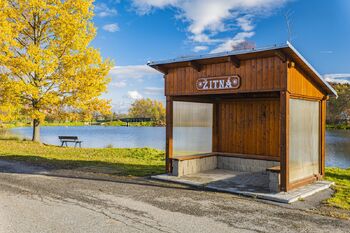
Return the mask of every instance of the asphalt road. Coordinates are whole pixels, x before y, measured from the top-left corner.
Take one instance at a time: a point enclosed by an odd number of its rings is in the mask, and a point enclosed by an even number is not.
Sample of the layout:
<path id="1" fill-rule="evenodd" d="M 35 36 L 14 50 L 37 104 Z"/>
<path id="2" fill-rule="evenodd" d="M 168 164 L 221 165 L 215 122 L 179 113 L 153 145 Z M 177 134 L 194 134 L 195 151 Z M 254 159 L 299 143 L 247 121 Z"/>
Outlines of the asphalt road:
<path id="1" fill-rule="evenodd" d="M 320 215 L 315 209 L 316 201 L 307 201 L 293 205 L 277 205 L 235 195 L 205 191 L 173 184 L 169 184 L 141 178 L 115 177 L 87 173 L 75 171 L 52 171 L 15 162 L 0 161 L 0 232 L 31 232 L 35 233 L 52 232 L 154 232 L 241 232 L 350 232 L 350 221 L 333 218 Z M 320 197 L 330 193 L 322 193 Z"/>

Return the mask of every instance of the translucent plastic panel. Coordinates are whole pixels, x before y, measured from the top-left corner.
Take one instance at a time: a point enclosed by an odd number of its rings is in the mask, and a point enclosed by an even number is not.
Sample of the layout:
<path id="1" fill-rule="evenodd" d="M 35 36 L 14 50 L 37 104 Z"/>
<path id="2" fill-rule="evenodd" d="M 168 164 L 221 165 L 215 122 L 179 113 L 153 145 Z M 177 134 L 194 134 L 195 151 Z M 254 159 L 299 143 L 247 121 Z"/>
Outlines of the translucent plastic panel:
<path id="1" fill-rule="evenodd" d="M 190 155 L 205 153 L 209 153 L 212 152 L 212 136 L 213 114 L 213 105 L 206 103 L 180 102 L 175 101 L 173 104 L 173 156 Z"/>
<path id="2" fill-rule="evenodd" d="M 293 99 L 290 99 L 290 122 L 289 153 L 289 178 L 290 182 L 296 181 L 319 173 L 319 102 Z"/>

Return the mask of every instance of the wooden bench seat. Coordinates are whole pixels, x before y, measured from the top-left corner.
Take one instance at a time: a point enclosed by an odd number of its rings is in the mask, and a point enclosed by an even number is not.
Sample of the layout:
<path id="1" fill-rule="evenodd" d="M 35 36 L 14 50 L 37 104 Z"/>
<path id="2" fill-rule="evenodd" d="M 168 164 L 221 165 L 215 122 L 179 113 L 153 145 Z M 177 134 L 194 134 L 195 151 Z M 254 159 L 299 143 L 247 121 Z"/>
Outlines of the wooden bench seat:
<path id="1" fill-rule="evenodd" d="M 257 155 L 247 154 L 230 153 L 222 152 L 213 152 L 209 153 L 206 153 L 193 155 L 189 155 L 177 156 L 173 157 L 172 160 L 176 160 L 183 161 L 187 160 L 204 158 L 214 156 L 233 157 L 247 159 L 254 159 L 270 161 L 274 161 L 279 162 L 280 158 L 276 156 Z"/>
<path id="2" fill-rule="evenodd" d="M 174 160 L 183 161 L 187 160 L 198 159 L 214 156 L 218 155 L 215 153 L 204 153 L 206 154 L 190 155 L 178 156 L 171 159 Z"/>
<path id="3" fill-rule="evenodd" d="M 58 137 L 61 142 L 61 147 L 65 144 L 68 148 L 68 143 L 73 143 L 75 144 L 74 148 L 75 147 L 79 144 L 80 149 L 81 147 L 81 145 L 82 141 L 76 136 L 58 136 Z"/>
<path id="4" fill-rule="evenodd" d="M 268 172 L 276 173 L 280 173 L 281 171 L 280 166 L 276 166 L 268 168 L 265 170 Z"/>

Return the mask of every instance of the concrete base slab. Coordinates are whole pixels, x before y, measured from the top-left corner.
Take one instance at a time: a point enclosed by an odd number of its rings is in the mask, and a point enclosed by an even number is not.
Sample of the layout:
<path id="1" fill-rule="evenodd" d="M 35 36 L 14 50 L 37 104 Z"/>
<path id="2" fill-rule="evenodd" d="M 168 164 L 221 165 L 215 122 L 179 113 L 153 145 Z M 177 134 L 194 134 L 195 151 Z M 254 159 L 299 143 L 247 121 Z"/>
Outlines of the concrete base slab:
<path id="1" fill-rule="evenodd" d="M 327 181 L 319 181 L 288 192 L 270 193 L 268 187 L 268 176 L 264 173 L 256 173 L 238 172 L 227 170 L 215 169 L 199 173 L 179 177 L 166 174 L 152 176 L 152 178 L 159 180 L 179 183 L 193 186 L 206 188 L 211 190 L 232 193 L 262 199 L 283 203 L 291 203 L 312 195 L 323 190 L 327 189 L 335 183 Z"/>
<path id="2" fill-rule="evenodd" d="M 225 180 L 231 178 L 235 175 L 235 172 L 227 170 L 217 169 L 213 169 L 215 170 L 210 170 L 198 173 L 182 176 L 180 177 L 166 174 L 156 175 L 151 177 L 158 180 L 168 181 L 190 185 L 198 187 L 203 187 L 212 182 L 218 181 L 221 180 Z"/>

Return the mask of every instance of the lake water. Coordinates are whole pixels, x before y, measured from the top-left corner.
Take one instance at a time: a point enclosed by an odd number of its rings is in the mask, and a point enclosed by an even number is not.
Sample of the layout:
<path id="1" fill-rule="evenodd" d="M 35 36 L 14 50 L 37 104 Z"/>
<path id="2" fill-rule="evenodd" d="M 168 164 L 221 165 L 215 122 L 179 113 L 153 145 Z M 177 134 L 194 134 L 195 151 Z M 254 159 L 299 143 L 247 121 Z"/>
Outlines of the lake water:
<path id="1" fill-rule="evenodd" d="M 60 126 L 58 127 L 50 126 L 48 127 L 41 127 L 41 141 L 48 144 L 61 145 L 58 136 L 67 136 L 71 135 L 78 136 L 83 142 L 81 147 L 99 148 L 103 148 L 108 146 L 128 148 L 141 147 L 150 147 L 160 149 L 165 149 L 165 127 L 134 127 L 90 126 L 64 127 Z M 30 127 L 19 128 L 11 129 L 13 133 L 23 136 L 27 138 L 31 138 L 32 130 Z"/>
<path id="2" fill-rule="evenodd" d="M 83 142 L 83 147 L 101 148 L 109 146 L 126 148 L 141 147 L 149 147 L 161 149 L 165 148 L 165 127 L 115 127 L 93 126 L 65 127 L 59 126 L 61 127 L 41 127 L 41 138 L 44 143 L 58 145 L 60 144 L 58 137 L 60 135 L 74 135 L 79 137 Z M 326 166 L 333 166 L 345 168 L 350 167 L 350 131 L 342 130 L 327 130 L 326 137 Z M 10 130 L 14 133 L 29 138 L 31 137 L 32 129 L 29 127 L 25 127 L 21 128 L 17 128 Z"/>

